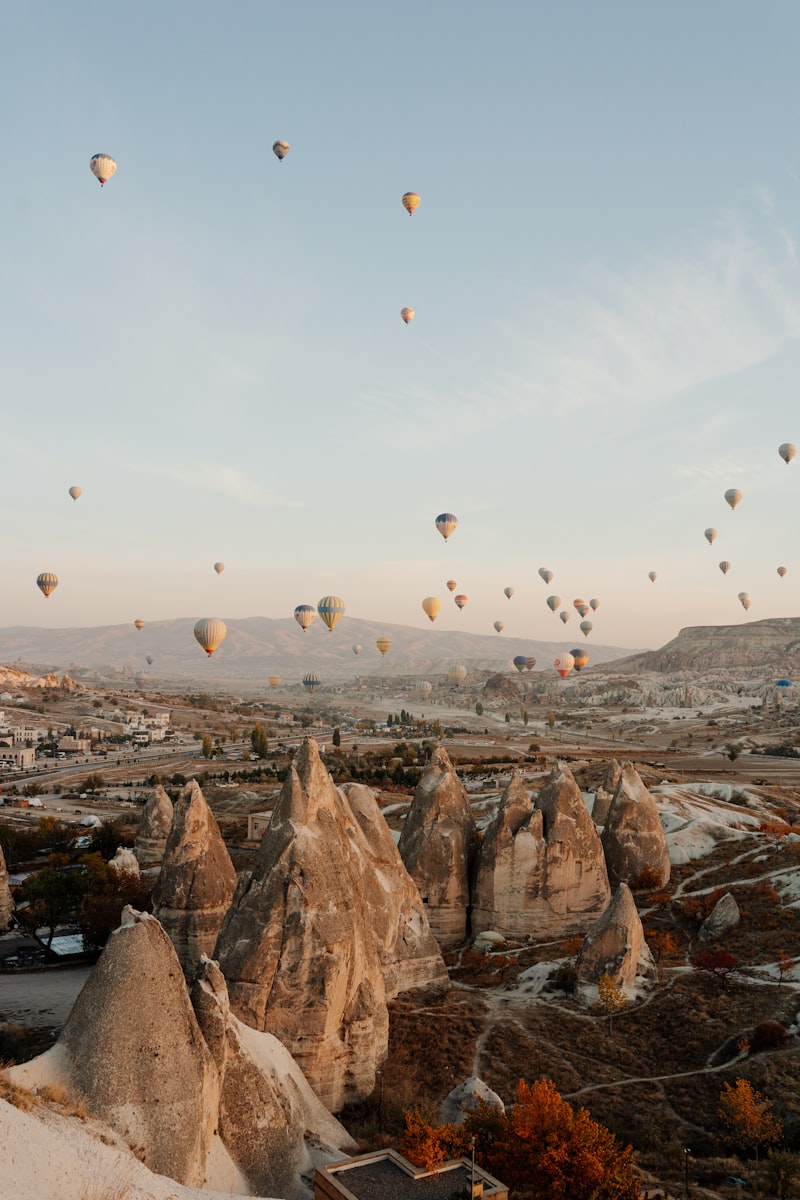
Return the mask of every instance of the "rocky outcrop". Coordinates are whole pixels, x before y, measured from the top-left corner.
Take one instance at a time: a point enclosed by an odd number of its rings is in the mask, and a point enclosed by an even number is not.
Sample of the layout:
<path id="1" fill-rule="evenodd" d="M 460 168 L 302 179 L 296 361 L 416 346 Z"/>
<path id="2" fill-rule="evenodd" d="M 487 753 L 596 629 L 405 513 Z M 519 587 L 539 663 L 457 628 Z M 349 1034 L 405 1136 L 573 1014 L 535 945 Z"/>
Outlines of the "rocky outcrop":
<path id="1" fill-rule="evenodd" d="M 468 922 L 470 874 L 477 846 L 477 833 L 467 794 L 443 748 L 437 747 L 418 784 L 398 845 L 401 857 L 425 904 L 431 929 L 442 947 L 449 948 L 463 943 L 468 933 Z"/>
<path id="2" fill-rule="evenodd" d="M 606 974 L 624 991 L 628 993 L 650 985 L 655 982 L 657 971 L 652 955 L 645 940 L 642 926 L 631 891 L 625 883 L 620 883 L 609 906 L 585 938 L 576 962 L 577 982 L 577 994 L 585 998 L 596 998 L 599 980 Z"/>
<path id="3" fill-rule="evenodd" d="M 611 804 L 622 774 L 622 768 L 618 760 L 612 759 L 607 766 L 605 774 L 601 785 L 597 788 L 591 814 L 594 824 L 601 827 L 605 824 Z"/>
<path id="4" fill-rule="evenodd" d="M 708 917 L 701 926 L 698 936 L 703 940 L 713 940 L 722 936 L 736 926 L 740 919 L 740 911 L 736 901 L 731 893 L 725 893 L 716 904 Z"/>
<path id="5" fill-rule="evenodd" d="M 8 872 L 2 848 L 0 846 L 0 932 L 8 927 L 15 908 L 9 885 Z"/>
<path id="6" fill-rule="evenodd" d="M 653 887 L 662 887 L 669 881 L 670 873 L 669 849 L 654 798 L 645 786 L 634 767 L 629 762 L 622 770 L 604 826 L 602 841 L 611 888 L 622 882 L 632 884 L 646 871 L 651 877 Z"/>
<path id="7" fill-rule="evenodd" d="M 467 1114 L 475 1111 L 482 1105 L 486 1105 L 502 1114 L 505 1114 L 505 1106 L 500 1096 L 478 1077 L 472 1076 L 450 1092 L 442 1103 L 438 1123 L 459 1125 L 463 1124 Z"/>
<path id="8" fill-rule="evenodd" d="M 357 1148 L 355 1143 L 318 1100 L 288 1051 L 274 1036 L 247 1028 L 231 1013 L 226 985 L 218 964 L 203 957 L 190 994 L 199 1025 L 221 1078 L 217 1128 L 227 1151 L 255 1194 L 266 1196 L 291 1196 L 297 1192 L 301 1175 L 313 1173 L 313 1168 Z"/>
<path id="9" fill-rule="evenodd" d="M 237 877 L 215 819 L 206 803 L 199 785 L 194 780 L 187 784 L 175 808 L 160 874 L 153 896 L 154 913 L 173 942 L 186 977 L 191 980 L 201 955 L 211 956 L 219 930 L 236 888 Z"/>
<path id="10" fill-rule="evenodd" d="M 114 857 L 110 859 L 108 864 L 111 869 L 119 873 L 128 873 L 132 875 L 139 876 L 139 863 L 133 851 L 125 847 L 118 847 Z"/>
<path id="11" fill-rule="evenodd" d="M 532 913 L 543 890 L 545 866 L 545 847 L 542 812 L 534 809 L 530 796 L 515 771 L 504 792 L 494 819 L 487 829 L 480 847 L 473 891 L 472 928 L 474 933 L 490 930 L 512 937 L 521 937 L 533 932 Z"/>
<path id="12" fill-rule="evenodd" d="M 391 885 L 381 876 L 350 800 L 330 779 L 313 740 L 307 739 L 294 759 L 248 878 L 241 882 L 220 932 L 215 955 L 228 983 L 232 1011 L 247 1025 L 276 1035 L 294 1056 L 319 1098 L 332 1112 L 373 1092 L 377 1068 L 387 1055 L 388 1015 L 383 967 L 391 961 L 396 984 L 403 975 L 391 922 L 398 920 Z M 365 803 L 363 794 L 357 796 L 356 810 Z"/>
<path id="13" fill-rule="evenodd" d="M 163 859 L 173 818 L 173 804 L 163 787 L 158 784 L 150 794 L 143 810 L 134 845 L 134 852 L 141 867 L 160 865 Z"/>

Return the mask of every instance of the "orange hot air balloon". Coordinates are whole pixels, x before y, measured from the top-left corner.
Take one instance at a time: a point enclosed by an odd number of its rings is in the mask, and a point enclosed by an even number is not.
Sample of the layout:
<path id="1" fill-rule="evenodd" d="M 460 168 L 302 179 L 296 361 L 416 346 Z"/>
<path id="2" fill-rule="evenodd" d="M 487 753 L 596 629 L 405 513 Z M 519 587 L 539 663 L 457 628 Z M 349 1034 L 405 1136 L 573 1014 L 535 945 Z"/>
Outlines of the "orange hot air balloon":
<path id="1" fill-rule="evenodd" d="M 412 191 L 404 194 L 402 198 L 402 203 L 409 215 L 413 215 L 420 203 L 420 196 L 416 193 Z"/>
<path id="2" fill-rule="evenodd" d="M 139 632 L 143 629 L 145 625 L 145 621 L 142 619 L 136 619 L 134 622 L 134 626 Z"/>
<path id="3" fill-rule="evenodd" d="M 777 573 L 781 579 L 787 574 L 787 568 L 784 566 L 779 566 L 777 569 Z"/>
<path id="4" fill-rule="evenodd" d="M 463 594 L 459 594 L 455 596 L 454 601 L 459 610 L 462 611 L 468 602 L 468 597 Z"/>

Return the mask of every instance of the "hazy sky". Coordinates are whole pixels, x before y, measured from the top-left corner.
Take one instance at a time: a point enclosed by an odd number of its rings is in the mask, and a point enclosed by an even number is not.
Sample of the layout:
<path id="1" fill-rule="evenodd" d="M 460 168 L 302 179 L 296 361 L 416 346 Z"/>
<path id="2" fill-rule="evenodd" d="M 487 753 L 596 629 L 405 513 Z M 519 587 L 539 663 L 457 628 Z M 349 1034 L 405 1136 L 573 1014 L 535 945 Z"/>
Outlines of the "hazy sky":
<path id="1" fill-rule="evenodd" d="M 800 459 L 785 467 L 777 444 L 800 439 L 800 75 L 800 7 L 793 1 L 570 2 L 291 3 L 137 0 L 136 4 L 6 1 L 0 57 L 4 183 L 0 199 L 4 592 L 0 624 L 80 625 L 187 616 L 281 616 L 334 591 L 354 616 L 424 626 L 423 596 L 443 597 L 439 627 L 489 633 L 496 617 L 517 637 L 579 640 L 576 614 L 566 628 L 545 607 L 547 594 L 601 599 L 590 642 L 658 646 L 683 626 L 796 615 L 800 567 Z M 118 174 L 101 190 L 87 163 L 100 150 L 117 158 Z M 455 512 L 461 524 L 446 545 L 433 526 L 439 511 Z M 39 571 L 55 571 L 61 584 L 46 603 L 33 584 Z M 470 598 L 460 615 L 444 585 L 450 576 Z M 423 198 L 412 219 L 400 205 L 407 189 Z M 732 485 L 745 493 L 736 513 L 722 499 Z M 283 164 L 270 151 L 277 137 L 292 144 Z M 536 575 L 540 565 L 556 572 L 550 589 Z M 407 328 L 398 314 L 406 304 L 418 314 Z M 745 616 L 737 593 L 753 598 Z"/>

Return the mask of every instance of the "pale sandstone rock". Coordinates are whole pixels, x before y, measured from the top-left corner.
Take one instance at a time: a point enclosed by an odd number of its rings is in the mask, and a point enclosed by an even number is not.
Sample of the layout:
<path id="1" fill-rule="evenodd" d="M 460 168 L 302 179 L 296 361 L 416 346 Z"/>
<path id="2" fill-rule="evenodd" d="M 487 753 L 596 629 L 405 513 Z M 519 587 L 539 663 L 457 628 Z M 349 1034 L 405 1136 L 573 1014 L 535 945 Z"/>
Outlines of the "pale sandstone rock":
<path id="1" fill-rule="evenodd" d="M 656 967 L 647 943 L 632 893 L 625 883 L 620 883 L 609 906 L 586 936 L 577 959 L 577 994 L 585 998 L 595 998 L 600 980 L 605 973 L 626 993 L 654 984 L 657 974 Z"/>
<path id="2" fill-rule="evenodd" d="M 211 956 L 219 930 L 236 888 L 237 877 L 217 824 L 196 781 L 191 781 L 186 786 L 174 810 L 173 820 L 159 877 L 153 896 L 154 913 L 173 942 L 185 974 L 191 980 L 201 954 Z"/>
<path id="3" fill-rule="evenodd" d="M 620 882 L 632 883 L 647 869 L 654 874 L 654 887 L 664 886 L 670 879 L 669 849 L 654 798 L 645 786 L 632 764 L 628 763 L 622 769 L 616 790 L 604 826 L 602 841 L 610 883 L 613 888 Z"/>
<path id="4" fill-rule="evenodd" d="M 470 876 L 477 847 L 477 833 L 467 794 L 443 748 L 437 747 L 418 784 L 398 845 L 400 855 L 426 906 L 431 929 L 443 949 L 462 944 L 467 935 L 468 912 L 470 903 Z"/>
<path id="5" fill-rule="evenodd" d="M 10 923 L 15 907 L 8 880 L 8 872 L 2 849 L 0 846 L 0 931 L 5 930 Z"/>
<path id="6" fill-rule="evenodd" d="M 731 893 L 725 893 L 716 904 L 709 916 L 703 923 L 699 932 L 699 937 L 703 940 L 713 940 L 722 936 L 736 926 L 740 919 L 740 911 L 734 897 Z"/>
<path id="7" fill-rule="evenodd" d="M 606 821 L 611 804 L 622 774 L 622 767 L 618 760 L 612 759 L 608 764 L 602 784 L 596 791 L 592 812 L 592 820 L 596 826 L 604 826 Z"/>
<path id="8" fill-rule="evenodd" d="M 173 804 L 163 787 L 158 784 L 150 794 L 143 810 L 134 845 L 134 851 L 141 867 L 158 865 L 162 862 L 173 818 Z"/>
<path id="9" fill-rule="evenodd" d="M 119 873 L 128 873 L 139 876 L 139 863 L 133 851 L 125 847 L 118 847 L 114 857 L 110 859 L 108 864 L 110 868 Z"/>
<path id="10" fill-rule="evenodd" d="M 478 1077 L 472 1076 L 450 1092 L 442 1103 L 438 1123 L 459 1125 L 463 1124 L 467 1114 L 476 1111 L 482 1103 L 504 1114 L 505 1106 L 500 1096 Z"/>
<path id="11" fill-rule="evenodd" d="M 473 891 L 472 924 L 473 933 L 492 930 L 511 937 L 521 937 L 533 932 L 532 912 L 543 889 L 546 848 L 543 833 L 543 813 L 534 810 L 532 799 L 515 771 L 503 794 L 496 815 L 486 831 L 480 847 Z"/>

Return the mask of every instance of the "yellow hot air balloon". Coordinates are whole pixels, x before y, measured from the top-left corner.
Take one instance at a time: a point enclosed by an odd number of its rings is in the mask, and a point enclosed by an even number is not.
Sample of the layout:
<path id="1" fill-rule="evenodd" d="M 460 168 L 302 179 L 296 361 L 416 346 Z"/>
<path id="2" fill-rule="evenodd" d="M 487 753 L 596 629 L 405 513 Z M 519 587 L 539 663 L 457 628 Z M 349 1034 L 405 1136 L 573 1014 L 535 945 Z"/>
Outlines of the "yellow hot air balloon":
<path id="1" fill-rule="evenodd" d="M 288 155 L 290 148 L 289 143 L 283 140 L 276 140 L 273 144 L 273 152 L 280 162 Z"/>
<path id="2" fill-rule="evenodd" d="M 779 566 L 777 569 L 777 573 L 781 579 L 787 574 L 787 568 L 784 566 Z"/>
<path id="3" fill-rule="evenodd" d="M 376 646 L 382 656 L 385 656 L 392 644 L 392 640 L 386 636 L 381 636 L 376 641 Z"/>
<path id="4" fill-rule="evenodd" d="M 505 627 L 505 623 L 501 620 L 497 620 L 493 623 L 493 627 L 499 635 Z"/>
<path id="5" fill-rule="evenodd" d="M 143 629 L 145 625 L 145 621 L 142 619 L 136 619 L 134 622 L 134 626 L 139 632 Z"/>
<path id="6" fill-rule="evenodd" d="M 739 489 L 731 488 L 724 492 L 724 498 L 731 508 L 731 509 L 735 509 L 742 499 L 742 493 Z"/>
<path id="7" fill-rule="evenodd" d="M 431 622 L 434 622 L 441 608 L 441 602 L 437 597 L 429 596 L 421 602 L 423 610 Z"/>
<path id="8" fill-rule="evenodd" d="M 80 497 L 82 493 L 82 489 L 78 486 L 72 486 L 68 489 L 68 493 L 75 502 Z"/>
<path id="9" fill-rule="evenodd" d="M 454 592 L 458 585 L 456 580 L 452 579 L 449 579 L 446 584 L 447 588 L 450 592 Z"/>
<path id="10" fill-rule="evenodd" d="M 468 597 L 463 594 L 459 594 L 455 596 L 454 601 L 459 610 L 462 611 L 468 602 Z"/>
<path id="11" fill-rule="evenodd" d="M 225 568 L 225 564 L 221 562 L 216 562 L 213 567 L 214 571 L 219 575 L 223 572 Z"/>
<path id="12" fill-rule="evenodd" d="M 723 575 L 727 574 L 731 567 L 731 562 L 723 560 L 719 564 L 719 568 Z"/>
<path id="13" fill-rule="evenodd" d="M 574 662 L 574 669 L 580 673 L 588 663 L 589 659 L 589 654 L 585 649 L 579 648 L 575 648 L 571 652 Z"/>
<path id="14" fill-rule="evenodd" d="M 654 583 L 658 577 L 658 573 L 655 571 L 649 571 L 648 576 L 649 580 Z"/>
<path id="15" fill-rule="evenodd" d="M 58 579 L 55 574 L 48 572 L 43 572 L 38 575 L 36 581 L 37 586 L 43 594 L 45 598 L 48 598 L 58 585 Z"/>
<path id="16" fill-rule="evenodd" d="M 509 599 L 513 597 L 515 593 L 514 587 L 508 586 L 504 588 L 504 595 Z"/>
<path id="17" fill-rule="evenodd" d="M 415 309 L 408 307 L 404 307 L 400 313 L 402 319 L 406 325 L 410 324 L 413 320 L 415 316 Z"/>
<path id="18" fill-rule="evenodd" d="M 227 629 L 225 624 L 220 618 L 212 617 L 198 620 L 194 627 L 194 635 L 200 645 L 210 657 L 224 640 L 227 634 Z"/>
<path id="19" fill-rule="evenodd" d="M 714 527 L 710 527 L 704 530 L 704 536 L 709 544 L 713 544 L 714 541 L 718 535 L 717 531 Z"/>
<path id="20" fill-rule="evenodd" d="M 281 675 L 269 675 L 268 678 L 268 682 L 271 688 L 275 689 L 280 686 L 281 682 Z"/>
<path id="21" fill-rule="evenodd" d="M 747 611 L 751 606 L 751 601 L 749 596 L 746 592 L 742 592 L 738 594 L 738 598 L 743 608 Z"/>
<path id="22" fill-rule="evenodd" d="M 317 610 L 323 622 L 331 632 L 341 618 L 345 611 L 345 605 L 343 600 L 336 596 L 326 596 L 318 601 Z"/>
<path id="23" fill-rule="evenodd" d="M 778 452 L 780 456 L 787 465 L 790 463 L 797 453 L 797 449 L 795 445 L 791 443 L 784 443 L 779 446 Z"/>
<path id="24" fill-rule="evenodd" d="M 90 161 L 90 169 L 102 186 L 115 174 L 117 167 L 115 160 L 111 156 L 101 153 L 93 155 Z"/>
<path id="25" fill-rule="evenodd" d="M 420 198 L 418 194 L 414 192 L 408 192 L 403 195 L 402 200 L 403 206 L 411 216 L 419 206 L 420 202 Z"/>

